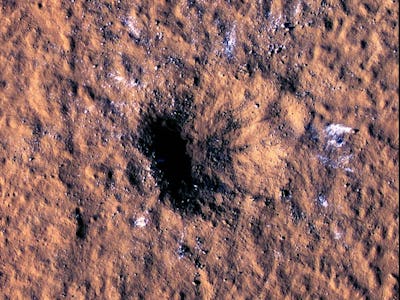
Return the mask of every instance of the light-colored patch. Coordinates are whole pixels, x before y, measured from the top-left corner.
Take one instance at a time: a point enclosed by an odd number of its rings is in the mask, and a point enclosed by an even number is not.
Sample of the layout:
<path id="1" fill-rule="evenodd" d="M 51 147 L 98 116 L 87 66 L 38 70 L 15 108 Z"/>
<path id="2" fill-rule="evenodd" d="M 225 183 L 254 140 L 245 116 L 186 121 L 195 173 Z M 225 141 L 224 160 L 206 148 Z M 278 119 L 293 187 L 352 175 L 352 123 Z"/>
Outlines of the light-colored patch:
<path id="1" fill-rule="evenodd" d="M 337 240 L 341 239 L 343 237 L 343 233 L 339 231 L 334 231 L 334 239 Z"/>
<path id="2" fill-rule="evenodd" d="M 118 74 L 114 74 L 112 73 L 108 75 L 110 76 L 109 77 L 113 79 L 115 82 L 124 87 L 135 88 L 139 86 L 139 84 L 137 80 L 131 79 L 127 79 L 124 77 Z"/>
<path id="3" fill-rule="evenodd" d="M 236 46 L 236 25 L 234 25 L 227 35 L 224 42 L 225 48 L 224 46 L 225 51 L 225 55 L 229 58 L 233 58 L 234 54 L 234 50 Z"/>
<path id="4" fill-rule="evenodd" d="M 330 124 L 325 128 L 325 132 L 330 136 L 342 135 L 346 133 L 351 133 L 353 129 L 349 127 L 339 124 Z"/>
<path id="5" fill-rule="evenodd" d="M 137 21 L 132 17 L 128 17 L 123 19 L 123 25 L 127 27 L 130 34 L 134 36 L 134 38 L 139 39 L 141 34 L 141 32 L 138 27 Z"/>
<path id="6" fill-rule="evenodd" d="M 137 227 L 141 228 L 145 227 L 148 223 L 148 219 L 146 217 L 142 216 L 142 217 L 137 218 L 134 223 L 134 226 Z"/>
<path id="7" fill-rule="evenodd" d="M 350 127 L 345 126 L 340 124 L 329 124 L 324 130 L 324 134 L 325 140 L 322 153 L 318 154 L 317 157 L 324 165 L 337 169 L 338 168 L 345 170 L 347 172 L 353 172 L 349 165 L 353 156 L 351 149 L 351 146 L 346 144 L 346 140 L 349 134 L 354 133 L 354 130 Z"/>
<path id="8" fill-rule="evenodd" d="M 326 208 L 327 206 L 328 208 L 328 202 L 326 196 L 322 194 L 320 194 L 317 199 L 318 203 L 322 206 Z"/>

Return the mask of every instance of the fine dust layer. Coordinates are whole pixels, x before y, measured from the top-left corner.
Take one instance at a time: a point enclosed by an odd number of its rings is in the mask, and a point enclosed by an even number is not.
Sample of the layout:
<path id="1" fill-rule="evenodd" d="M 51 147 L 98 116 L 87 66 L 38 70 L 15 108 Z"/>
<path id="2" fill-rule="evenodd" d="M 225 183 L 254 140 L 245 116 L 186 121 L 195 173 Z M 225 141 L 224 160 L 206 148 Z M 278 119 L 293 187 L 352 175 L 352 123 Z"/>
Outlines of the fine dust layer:
<path id="1" fill-rule="evenodd" d="M 0 5 L 0 292 L 1 299 L 383 299 L 399 299 L 399 226 L 398 179 L 399 119 L 398 4 L 394 1 L 306 1 L 302 0 L 224 1 L 155 1 L 43 0 L 39 1 L 1 0 Z"/>

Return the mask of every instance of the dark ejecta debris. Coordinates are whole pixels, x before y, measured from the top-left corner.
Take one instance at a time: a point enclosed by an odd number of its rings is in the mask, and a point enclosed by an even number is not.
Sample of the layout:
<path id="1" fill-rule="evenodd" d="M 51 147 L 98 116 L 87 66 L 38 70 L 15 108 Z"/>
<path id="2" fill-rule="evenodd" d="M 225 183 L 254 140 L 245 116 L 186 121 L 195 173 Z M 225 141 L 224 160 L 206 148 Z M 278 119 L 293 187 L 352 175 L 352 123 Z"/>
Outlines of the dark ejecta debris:
<path id="1" fill-rule="evenodd" d="M 76 236 L 80 239 L 85 239 L 87 234 L 87 226 L 83 219 L 83 217 L 81 213 L 79 208 L 76 208 L 75 213 L 75 218 L 77 223 L 77 227 Z"/>
<path id="2" fill-rule="evenodd" d="M 140 143 L 144 153 L 152 160 L 152 168 L 156 179 L 161 191 L 160 197 L 163 202 L 168 196 L 169 200 L 174 208 L 183 212 L 196 213 L 201 211 L 200 205 L 198 201 L 198 192 L 195 186 L 192 174 L 192 157 L 188 154 L 187 139 L 183 136 L 181 125 L 171 116 L 166 116 L 153 119 L 147 124 L 142 135 Z"/>
<path id="3" fill-rule="evenodd" d="M 230 114 L 221 114 L 219 121 L 226 121 L 227 126 L 214 133 L 215 139 L 211 146 L 208 138 L 201 140 L 195 140 L 196 135 L 191 133 L 193 126 L 192 97 L 186 93 L 182 97 L 178 97 L 174 111 L 167 113 L 161 113 L 154 107 L 143 117 L 141 126 L 138 130 L 139 135 L 135 142 L 136 147 L 148 158 L 151 163 L 152 176 L 156 181 L 160 194 L 159 199 L 164 203 L 185 216 L 200 215 L 204 218 L 210 217 L 215 210 L 215 194 L 218 193 L 224 196 L 231 197 L 232 193 L 221 180 L 217 172 L 224 172 L 232 167 L 229 145 L 225 140 L 229 133 L 237 127 Z M 133 160 L 127 167 L 126 174 L 131 185 L 145 193 L 147 187 L 141 184 L 141 166 Z M 211 167 L 216 173 L 206 173 Z M 220 160 L 223 162 L 217 166 L 215 160 Z M 219 155 L 213 152 L 220 152 Z"/>

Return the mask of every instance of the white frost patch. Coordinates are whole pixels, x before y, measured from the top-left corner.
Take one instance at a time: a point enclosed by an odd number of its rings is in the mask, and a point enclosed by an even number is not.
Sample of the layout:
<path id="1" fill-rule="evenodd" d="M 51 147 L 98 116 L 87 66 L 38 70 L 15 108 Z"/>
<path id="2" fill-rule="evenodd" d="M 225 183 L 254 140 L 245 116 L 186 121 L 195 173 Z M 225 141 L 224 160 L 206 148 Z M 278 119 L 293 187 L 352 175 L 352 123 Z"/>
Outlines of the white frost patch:
<path id="1" fill-rule="evenodd" d="M 339 124 L 331 124 L 325 128 L 325 132 L 330 136 L 333 136 L 342 135 L 346 133 L 351 133 L 353 129 L 349 127 Z"/>
<path id="2" fill-rule="evenodd" d="M 278 16 L 270 15 L 269 31 L 273 30 L 274 33 L 279 29 L 281 28 L 283 24 L 282 17 L 281 15 Z"/>
<path id="3" fill-rule="evenodd" d="M 279 251 L 275 250 L 273 250 L 274 253 L 274 257 L 279 260 L 281 260 L 282 259 L 282 255 Z"/>
<path id="4" fill-rule="evenodd" d="M 346 145 L 346 141 L 349 134 L 353 134 L 357 131 L 352 128 L 344 125 L 338 124 L 330 124 L 323 130 L 324 136 L 324 143 L 323 152 L 317 155 L 318 159 L 324 164 L 330 167 L 343 169 L 347 172 L 354 172 L 349 166 L 353 156 L 351 149 L 351 145 Z"/>
<path id="5" fill-rule="evenodd" d="M 121 76 L 118 74 L 112 74 L 112 73 L 108 75 L 113 79 L 113 80 L 119 84 L 124 86 L 127 87 L 133 88 L 138 87 L 139 84 L 137 80 L 131 80 L 124 78 L 126 77 Z"/>
<path id="6" fill-rule="evenodd" d="M 135 37 L 133 38 L 139 39 L 141 34 L 141 32 L 138 28 L 138 27 L 137 23 L 135 19 L 131 17 L 128 17 L 123 20 L 123 25 L 128 27 L 129 33 L 133 35 Z"/>
<path id="7" fill-rule="evenodd" d="M 325 195 L 322 194 L 318 196 L 318 203 L 322 206 L 326 208 L 327 206 L 328 208 L 328 203 Z"/>
<path id="8" fill-rule="evenodd" d="M 148 223 L 148 219 L 147 218 L 142 216 L 142 217 L 137 218 L 134 223 L 134 226 L 141 228 L 145 227 Z"/>
<path id="9" fill-rule="evenodd" d="M 125 83 L 126 81 L 127 80 L 123 77 L 118 75 L 112 74 L 110 74 L 111 79 L 112 78 L 119 83 Z"/>
<path id="10" fill-rule="evenodd" d="M 343 233 L 338 231 L 335 231 L 334 234 L 334 239 L 337 240 L 341 239 L 343 237 Z"/>
<path id="11" fill-rule="evenodd" d="M 348 155 L 340 156 L 338 159 L 338 165 L 341 166 L 347 165 L 349 163 L 353 156 L 351 153 L 350 155 Z"/>
<path id="12" fill-rule="evenodd" d="M 228 58 L 232 58 L 233 56 L 234 49 L 236 45 L 236 25 L 234 25 L 227 35 L 224 42 L 225 46 L 225 53 Z"/>
<path id="13" fill-rule="evenodd" d="M 353 173 L 354 171 L 350 168 L 346 166 L 350 163 L 350 162 L 353 156 L 353 155 L 336 156 L 331 154 L 332 157 L 330 158 L 326 156 L 321 155 L 317 155 L 317 157 L 321 162 L 322 163 L 336 169 L 339 168 L 344 169 L 345 171 Z"/>
<path id="14" fill-rule="evenodd" d="M 301 1 L 297 1 L 299 2 L 297 3 L 294 15 L 295 17 L 300 16 L 300 15 L 302 11 L 302 3 Z"/>
<path id="15" fill-rule="evenodd" d="M 328 157 L 321 155 L 318 154 L 317 157 L 323 164 L 328 164 L 330 160 L 329 159 Z"/>
<path id="16" fill-rule="evenodd" d="M 344 143 L 344 139 L 343 138 L 344 134 L 352 133 L 353 129 L 349 127 L 339 124 L 331 124 L 325 128 L 325 132 L 327 136 L 329 139 L 327 143 L 332 146 L 337 147 L 342 147 Z"/>

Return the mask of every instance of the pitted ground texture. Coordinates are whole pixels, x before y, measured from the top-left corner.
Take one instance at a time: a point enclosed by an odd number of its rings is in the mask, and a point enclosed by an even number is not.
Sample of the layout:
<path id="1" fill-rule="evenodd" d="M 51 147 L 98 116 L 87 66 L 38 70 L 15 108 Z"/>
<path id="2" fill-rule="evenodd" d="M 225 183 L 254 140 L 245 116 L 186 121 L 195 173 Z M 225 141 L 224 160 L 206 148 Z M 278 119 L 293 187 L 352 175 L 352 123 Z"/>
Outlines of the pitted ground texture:
<path id="1" fill-rule="evenodd" d="M 0 297 L 7 299 L 398 299 L 399 287 L 399 182 L 398 178 L 399 120 L 398 1 L 307 1 L 303 0 L 221 1 L 190 0 L 186 1 L 45 1 L 1 0 L 0 6 Z"/>

